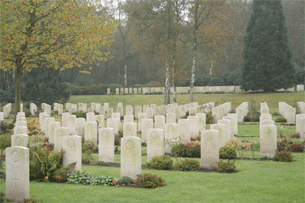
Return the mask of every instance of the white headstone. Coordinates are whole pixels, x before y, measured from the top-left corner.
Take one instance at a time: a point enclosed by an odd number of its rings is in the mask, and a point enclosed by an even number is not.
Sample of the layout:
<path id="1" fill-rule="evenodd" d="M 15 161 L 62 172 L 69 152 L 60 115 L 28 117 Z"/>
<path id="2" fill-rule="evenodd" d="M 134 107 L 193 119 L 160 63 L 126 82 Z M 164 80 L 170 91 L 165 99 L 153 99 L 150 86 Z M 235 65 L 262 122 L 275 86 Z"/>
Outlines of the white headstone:
<path id="1" fill-rule="evenodd" d="M 153 157 L 158 156 L 163 156 L 165 151 L 164 144 L 164 130 L 162 129 L 158 129 L 154 128 L 156 129 L 150 129 L 148 130 L 147 141 L 147 162 L 150 162 Z"/>
<path id="2" fill-rule="evenodd" d="M 23 126 L 18 126 L 14 127 L 14 134 L 17 135 L 23 134 L 27 134 L 27 129 L 28 131 L 27 127 Z"/>
<path id="3" fill-rule="evenodd" d="M 96 120 L 95 113 L 93 112 L 90 112 L 86 113 L 86 121 L 89 122 L 96 122 Z"/>
<path id="4" fill-rule="evenodd" d="M 6 148 L 6 178 L 5 183 L 6 181 L 6 196 L 7 200 L 15 202 L 24 202 L 24 199 L 29 199 L 30 197 L 29 171 L 29 149 L 25 147 L 17 146 L 13 146 L 15 147 L 10 147 Z"/>
<path id="5" fill-rule="evenodd" d="M 70 115 L 68 118 L 68 123 L 69 133 L 70 135 L 74 134 L 75 136 L 76 132 L 76 115 Z"/>
<path id="6" fill-rule="evenodd" d="M 272 158 L 275 156 L 277 148 L 277 127 L 274 125 L 262 125 L 260 128 L 260 156 L 266 156 L 270 158 Z"/>
<path id="7" fill-rule="evenodd" d="M 141 139 L 137 137 L 123 137 L 121 140 L 121 177 L 126 176 L 133 179 L 137 179 L 137 175 L 141 174 Z"/>
<path id="8" fill-rule="evenodd" d="M 98 128 L 104 128 L 104 116 L 102 115 L 96 115 L 95 117 L 96 119 L 95 120 L 97 123 L 98 124 Z"/>
<path id="9" fill-rule="evenodd" d="M 85 140 L 89 140 L 93 142 L 97 147 L 97 123 L 95 122 L 85 122 Z"/>
<path id="10" fill-rule="evenodd" d="M 142 107 L 140 106 L 136 106 L 135 109 L 135 118 L 138 119 L 138 114 L 141 113 L 142 113 Z"/>
<path id="11" fill-rule="evenodd" d="M 49 126 L 48 133 L 49 139 L 49 143 L 54 143 L 55 137 L 55 132 L 56 128 L 59 128 L 60 126 L 60 122 L 56 122 L 54 121 L 50 123 Z"/>
<path id="12" fill-rule="evenodd" d="M 167 113 L 166 116 L 166 123 L 176 123 L 176 114 L 174 113 Z"/>
<path id="13" fill-rule="evenodd" d="M 80 136 L 74 135 L 70 135 L 72 136 L 64 136 L 63 139 L 63 149 L 65 153 L 64 152 L 63 161 L 63 167 L 66 168 L 69 164 L 73 163 L 77 163 L 76 164 L 73 170 L 76 171 L 81 171 L 82 169 L 82 139 Z"/>
<path id="14" fill-rule="evenodd" d="M 70 113 L 64 112 L 66 113 L 62 113 L 62 127 L 68 127 L 68 119 L 70 115 Z"/>
<path id="15" fill-rule="evenodd" d="M 125 115 L 124 118 L 124 123 L 127 123 L 134 122 L 134 116 L 132 115 Z"/>
<path id="16" fill-rule="evenodd" d="M 155 116 L 155 128 L 163 129 L 164 131 L 165 127 L 165 116 L 161 115 L 157 115 L 159 116 Z"/>
<path id="17" fill-rule="evenodd" d="M 12 135 L 11 138 L 11 144 L 12 148 L 14 146 L 18 146 L 27 147 L 28 143 L 28 135 L 24 134 L 20 134 L 18 135 Z"/>
<path id="18" fill-rule="evenodd" d="M 118 134 L 119 130 L 118 125 L 119 120 L 116 118 L 108 118 L 107 121 L 107 127 L 109 128 L 113 128 L 114 132 L 114 134 Z"/>
<path id="19" fill-rule="evenodd" d="M 199 121 L 199 117 L 197 116 L 188 116 L 188 119 L 190 119 L 190 124 L 191 134 L 191 138 L 194 138 L 198 136 L 199 134 L 198 125 Z"/>
<path id="20" fill-rule="evenodd" d="M 141 131 L 141 120 L 145 118 L 147 118 L 147 113 L 139 113 L 138 116 L 138 131 Z"/>
<path id="21" fill-rule="evenodd" d="M 178 124 L 174 123 L 167 123 L 169 124 L 165 124 L 165 153 L 171 153 L 171 149 L 172 149 L 171 145 L 172 143 L 177 141 L 179 140 L 178 135 Z"/>
<path id="22" fill-rule="evenodd" d="M 86 122 L 85 118 L 77 118 L 76 121 L 76 135 L 83 137 L 84 137 L 84 130 L 85 122 Z"/>
<path id="23" fill-rule="evenodd" d="M 219 142 L 218 144 L 219 136 L 219 132 L 216 130 L 203 130 L 205 131 L 201 131 L 201 168 L 208 169 L 215 169 L 218 167 L 219 157 Z"/>
<path id="24" fill-rule="evenodd" d="M 68 127 L 57 127 L 56 129 L 55 127 L 54 140 L 54 150 L 57 152 L 61 151 L 63 148 L 63 137 L 68 136 L 70 135 L 68 134 L 69 130 Z"/>
<path id="25" fill-rule="evenodd" d="M 141 129 L 142 143 L 147 143 L 147 133 L 148 129 L 152 129 L 153 127 L 153 119 L 147 118 L 145 118 L 141 120 Z"/>
<path id="26" fill-rule="evenodd" d="M 198 119 L 198 131 L 201 132 L 202 130 L 206 130 L 206 114 L 204 113 L 197 113 Z"/>
<path id="27" fill-rule="evenodd" d="M 179 136 L 181 140 L 181 144 L 182 143 L 184 144 L 191 141 L 191 120 L 189 119 L 179 119 L 178 122 L 178 138 Z"/>
<path id="28" fill-rule="evenodd" d="M 99 161 L 114 163 L 114 133 L 112 128 L 100 128 L 99 131 Z"/>
<path id="29" fill-rule="evenodd" d="M 132 122 L 124 122 L 123 129 L 123 135 L 124 137 L 128 136 L 132 136 L 137 137 L 137 124 Z"/>

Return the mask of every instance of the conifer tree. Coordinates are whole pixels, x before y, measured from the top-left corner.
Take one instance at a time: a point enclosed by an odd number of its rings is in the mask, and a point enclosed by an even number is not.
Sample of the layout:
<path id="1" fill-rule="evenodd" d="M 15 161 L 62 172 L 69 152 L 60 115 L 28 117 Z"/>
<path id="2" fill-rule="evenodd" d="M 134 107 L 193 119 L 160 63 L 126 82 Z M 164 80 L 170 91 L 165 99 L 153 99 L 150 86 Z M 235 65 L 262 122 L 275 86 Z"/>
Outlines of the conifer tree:
<path id="1" fill-rule="evenodd" d="M 285 24 L 285 18 L 281 0 L 254 0 L 252 4 L 252 12 L 247 27 L 244 43 L 243 57 L 244 61 L 242 73 L 242 89 L 249 90 L 258 90 L 262 89 L 265 91 L 273 91 L 280 88 L 288 88 L 292 86 L 294 82 L 294 75 L 295 71 L 291 61 L 292 55 L 288 45 L 288 41 L 287 30 Z"/>

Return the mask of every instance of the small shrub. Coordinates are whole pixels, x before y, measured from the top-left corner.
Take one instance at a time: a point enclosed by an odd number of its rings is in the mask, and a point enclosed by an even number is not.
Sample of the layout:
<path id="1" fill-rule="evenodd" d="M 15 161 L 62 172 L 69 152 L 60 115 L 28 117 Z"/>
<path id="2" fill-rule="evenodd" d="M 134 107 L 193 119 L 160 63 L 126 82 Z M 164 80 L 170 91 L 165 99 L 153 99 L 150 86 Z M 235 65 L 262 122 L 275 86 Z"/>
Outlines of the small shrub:
<path id="1" fill-rule="evenodd" d="M 292 152 L 303 152 L 304 151 L 304 147 L 301 143 L 293 142 L 289 147 L 289 151 Z"/>
<path id="2" fill-rule="evenodd" d="M 157 81 L 152 81 L 150 82 L 145 84 L 145 86 L 150 87 L 161 87 L 161 84 Z"/>
<path id="3" fill-rule="evenodd" d="M 9 129 L 11 129 L 9 127 L 9 123 L 4 121 L 0 121 L 0 134 L 6 133 L 8 130 Z"/>
<path id="4" fill-rule="evenodd" d="M 72 113 L 74 116 L 75 114 L 77 118 L 86 118 L 86 112 L 81 111 L 77 111 Z"/>
<path id="5" fill-rule="evenodd" d="M 89 150 L 87 151 L 86 151 L 82 153 L 82 163 L 85 164 L 90 164 L 88 163 L 92 162 L 93 158 L 92 153 L 93 155 L 93 152 Z"/>
<path id="6" fill-rule="evenodd" d="M 259 122 L 259 116 L 260 115 L 256 114 L 251 117 L 250 115 L 246 115 L 244 118 L 244 122 Z"/>
<path id="7" fill-rule="evenodd" d="M 200 144 L 193 142 L 189 142 L 185 144 L 179 143 L 172 146 L 172 154 L 176 157 L 183 157 L 196 158 L 200 158 L 201 151 L 201 147 Z"/>
<path id="8" fill-rule="evenodd" d="M 275 122 L 287 122 L 287 121 L 284 117 L 280 116 L 276 118 L 275 117 Z"/>
<path id="9" fill-rule="evenodd" d="M 170 156 L 166 155 L 165 156 L 161 156 L 153 157 L 151 161 L 147 163 L 148 168 L 151 169 L 165 170 L 169 170 L 173 165 L 173 162 Z"/>
<path id="10" fill-rule="evenodd" d="M 52 182 L 56 180 L 56 175 L 58 175 L 58 170 L 62 169 L 63 159 L 63 151 L 59 152 L 52 151 L 47 149 L 44 147 L 40 148 L 31 148 L 30 151 L 30 180 L 44 181 L 46 179 Z"/>
<path id="11" fill-rule="evenodd" d="M 181 160 L 177 161 L 177 162 L 175 166 L 178 170 L 183 171 L 196 171 L 200 170 L 200 162 L 196 160 L 190 159 L 183 159 L 185 160 Z"/>
<path id="12" fill-rule="evenodd" d="M 113 178 L 109 176 L 102 176 L 96 177 L 93 175 L 89 173 L 85 172 L 80 172 L 78 171 L 68 175 L 68 182 L 69 184 L 73 184 L 92 185 L 109 186 L 113 186 Z"/>
<path id="13" fill-rule="evenodd" d="M 152 174 L 146 173 L 148 174 L 143 174 L 137 175 L 137 180 L 136 178 L 135 184 L 137 187 L 144 188 L 155 188 L 160 187 L 165 185 L 165 181 L 162 178 Z"/>
<path id="14" fill-rule="evenodd" d="M 261 158 L 262 161 L 268 161 L 272 159 L 266 156 L 264 156 L 262 157 Z"/>
<path id="15" fill-rule="evenodd" d="M 293 161 L 293 157 L 291 153 L 292 152 L 286 151 L 277 151 L 273 160 L 275 161 L 286 162 L 291 162 Z"/>
<path id="16" fill-rule="evenodd" d="M 134 183 L 133 179 L 129 178 L 131 177 L 124 176 L 122 177 L 118 180 L 119 185 L 129 185 Z"/>
<path id="17" fill-rule="evenodd" d="M 2 134 L 4 135 L 0 135 L 0 146 L 1 154 L 4 154 L 4 150 L 8 147 L 11 147 L 11 136 L 8 134 Z"/>
<path id="18" fill-rule="evenodd" d="M 277 150 L 280 151 L 288 151 L 289 147 L 288 146 L 288 142 L 287 142 L 283 140 L 282 140 L 278 142 L 277 143 Z"/>
<path id="19" fill-rule="evenodd" d="M 219 153 L 219 157 L 222 159 L 235 159 L 237 155 L 236 156 L 236 151 L 234 147 L 227 146 L 223 146 L 225 147 L 220 148 Z"/>
<path id="20" fill-rule="evenodd" d="M 206 124 L 212 124 L 213 123 L 213 119 L 212 112 L 208 112 L 207 114 L 206 112 Z"/>
<path id="21" fill-rule="evenodd" d="M 88 151 L 91 151 L 92 153 L 96 153 L 98 152 L 98 148 L 93 141 L 85 140 L 83 144 L 82 145 L 82 152 L 84 153 Z"/>
<path id="22" fill-rule="evenodd" d="M 246 148 L 245 143 L 243 143 L 237 138 L 233 138 L 228 141 L 227 142 L 225 145 L 226 146 L 232 147 L 237 150 L 240 150 Z"/>
<path id="23" fill-rule="evenodd" d="M 223 173 L 227 173 L 234 172 L 236 168 L 235 164 L 235 160 L 230 160 L 224 161 L 220 159 L 218 163 L 218 171 Z"/>
<path id="24" fill-rule="evenodd" d="M 297 134 L 293 134 L 292 133 L 291 138 L 300 138 L 300 133 L 295 133 Z"/>
<path id="25" fill-rule="evenodd" d="M 4 193 L 0 192 L 0 202 L 6 202 L 6 198 Z"/>
<path id="26" fill-rule="evenodd" d="M 116 141 L 114 141 L 116 146 L 120 146 L 121 142 L 121 138 L 120 135 L 115 134 L 114 137 L 115 135 L 114 140 Z"/>

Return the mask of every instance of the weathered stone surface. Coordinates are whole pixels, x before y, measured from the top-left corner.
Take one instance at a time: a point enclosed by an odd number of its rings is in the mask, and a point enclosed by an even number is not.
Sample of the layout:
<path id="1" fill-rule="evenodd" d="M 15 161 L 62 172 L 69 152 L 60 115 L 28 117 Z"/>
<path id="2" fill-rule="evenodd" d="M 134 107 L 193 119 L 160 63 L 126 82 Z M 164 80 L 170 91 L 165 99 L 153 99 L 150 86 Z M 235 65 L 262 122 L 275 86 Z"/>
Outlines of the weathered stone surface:
<path id="1" fill-rule="evenodd" d="M 73 170 L 76 171 L 82 171 L 82 139 L 80 136 L 74 135 L 70 135 L 72 136 L 64 136 L 63 139 L 63 149 L 65 153 L 64 152 L 63 161 L 63 167 L 66 168 L 69 164 L 73 163 L 77 163 L 76 164 Z"/>
<path id="2" fill-rule="evenodd" d="M 137 137 L 123 137 L 121 140 L 121 177 L 125 176 L 129 177 L 133 179 L 137 179 L 137 175 L 141 174 L 141 139 Z"/>
<path id="3" fill-rule="evenodd" d="M 272 158 L 275 156 L 277 148 L 277 127 L 274 125 L 262 125 L 260 128 L 260 153 L 261 157 L 268 156 L 266 157 Z"/>
<path id="4" fill-rule="evenodd" d="M 141 120 L 141 131 L 142 135 L 141 133 L 142 139 L 141 138 L 142 142 L 143 143 L 147 143 L 147 133 L 148 129 L 152 129 L 153 127 L 153 119 L 147 118 L 145 118 Z"/>
<path id="5" fill-rule="evenodd" d="M 179 119 L 178 122 L 178 136 L 180 139 L 181 143 L 185 144 L 186 143 L 191 141 L 191 123 L 190 125 L 191 120 L 189 119 Z"/>
<path id="6" fill-rule="evenodd" d="M 55 132 L 56 128 L 59 128 L 60 126 L 60 122 L 54 122 L 56 121 L 52 122 L 49 124 L 48 134 L 49 138 L 49 143 L 54 143 L 55 137 Z"/>
<path id="7" fill-rule="evenodd" d="M 159 116 L 155 116 L 155 128 L 163 129 L 164 131 L 165 127 L 165 116 L 161 115 L 157 115 Z"/>
<path id="8" fill-rule="evenodd" d="M 97 147 L 97 123 L 95 122 L 85 122 L 85 140 L 89 140 L 93 142 Z"/>
<path id="9" fill-rule="evenodd" d="M 218 167 L 219 157 L 219 131 L 215 130 L 203 130 L 205 131 L 201 131 L 201 167 L 205 169 L 215 169 Z"/>
<path id="10" fill-rule="evenodd" d="M 123 137 L 130 136 L 138 137 L 137 136 L 137 124 L 132 122 L 124 122 L 123 129 Z"/>
<path id="11" fill-rule="evenodd" d="M 114 133 L 112 128 L 100 128 L 99 131 L 99 161 L 114 163 Z"/>
<path id="12" fill-rule="evenodd" d="M 53 143 L 54 143 L 54 150 L 57 152 L 61 151 L 63 148 L 63 137 L 68 136 L 69 136 L 69 131 L 68 127 L 59 127 L 55 128 L 54 138 L 54 142 L 50 142 Z"/>
<path id="13" fill-rule="evenodd" d="M 11 144 L 12 148 L 14 146 L 18 146 L 27 147 L 28 143 L 28 135 L 24 134 L 20 134 L 18 135 L 12 135 L 11 138 Z"/>
<path id="14" fill-rule="evenodd" d="M 156 129 L 150 129 L 148 130 L 147 141 L 147 162 L 150 162 L 153 157 L 156 156 L 163 156 L 165 148 L 164 147 L 164 130 L 162 129 L 158 129 L 154 128 Z"/>
<path id="15" fill-rule="evenodd" d="M 25 147 L 17 146 L 13 146 L 15 147 L 10 147 L 6 148 L 6 181 L 5 179 L 6 185 L 6 196 L 7 200 L 15 202 L 24 202 L 24 199 L 26 199 L 30 198 L 30 194 L 29 173 L 29 149 Z"/>

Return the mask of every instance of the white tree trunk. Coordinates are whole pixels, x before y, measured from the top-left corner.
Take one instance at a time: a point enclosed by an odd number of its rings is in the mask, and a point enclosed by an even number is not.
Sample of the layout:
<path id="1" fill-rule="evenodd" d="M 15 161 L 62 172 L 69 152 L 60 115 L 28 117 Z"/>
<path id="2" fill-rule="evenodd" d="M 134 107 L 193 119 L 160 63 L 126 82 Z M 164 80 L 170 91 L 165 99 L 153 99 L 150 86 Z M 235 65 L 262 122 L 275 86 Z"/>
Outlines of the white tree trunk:
<path id="1" fill-rule="evenodd" d="M 126 94 L 125 90 L 127 87 L 127 64 L 125 64 L 124 69 L 124 94 Z"/>
<path id="2" fill-rule="evenodd" d="M 173 60 L 172 76 L 172 80 L 173 94 L 173 102 L 176 103 L 177 103 L 176 93 L 175 80 L 175 57 Z"/>
<path id="3" fill-rule="evenodd" d="M 190 98 L 189 102 L 191 103 L 193 102 L 194 92 L 194 84 L 195 76 L 196 60 L 196 51 L 197 43 L 194 39 L 193 45 L 193 49 L 192 64 L 191 74 L 190 89 Z"/>
<path id="4" fill-rule="evenodd" d="M 167 59 L 166 62 L 166 69 L 165 80 L 165 84 L 164 99 L 164 105 L 170 104 L 169 103 L 169 94 L 170 90 L 169 79 L 169 67 Z"/>

